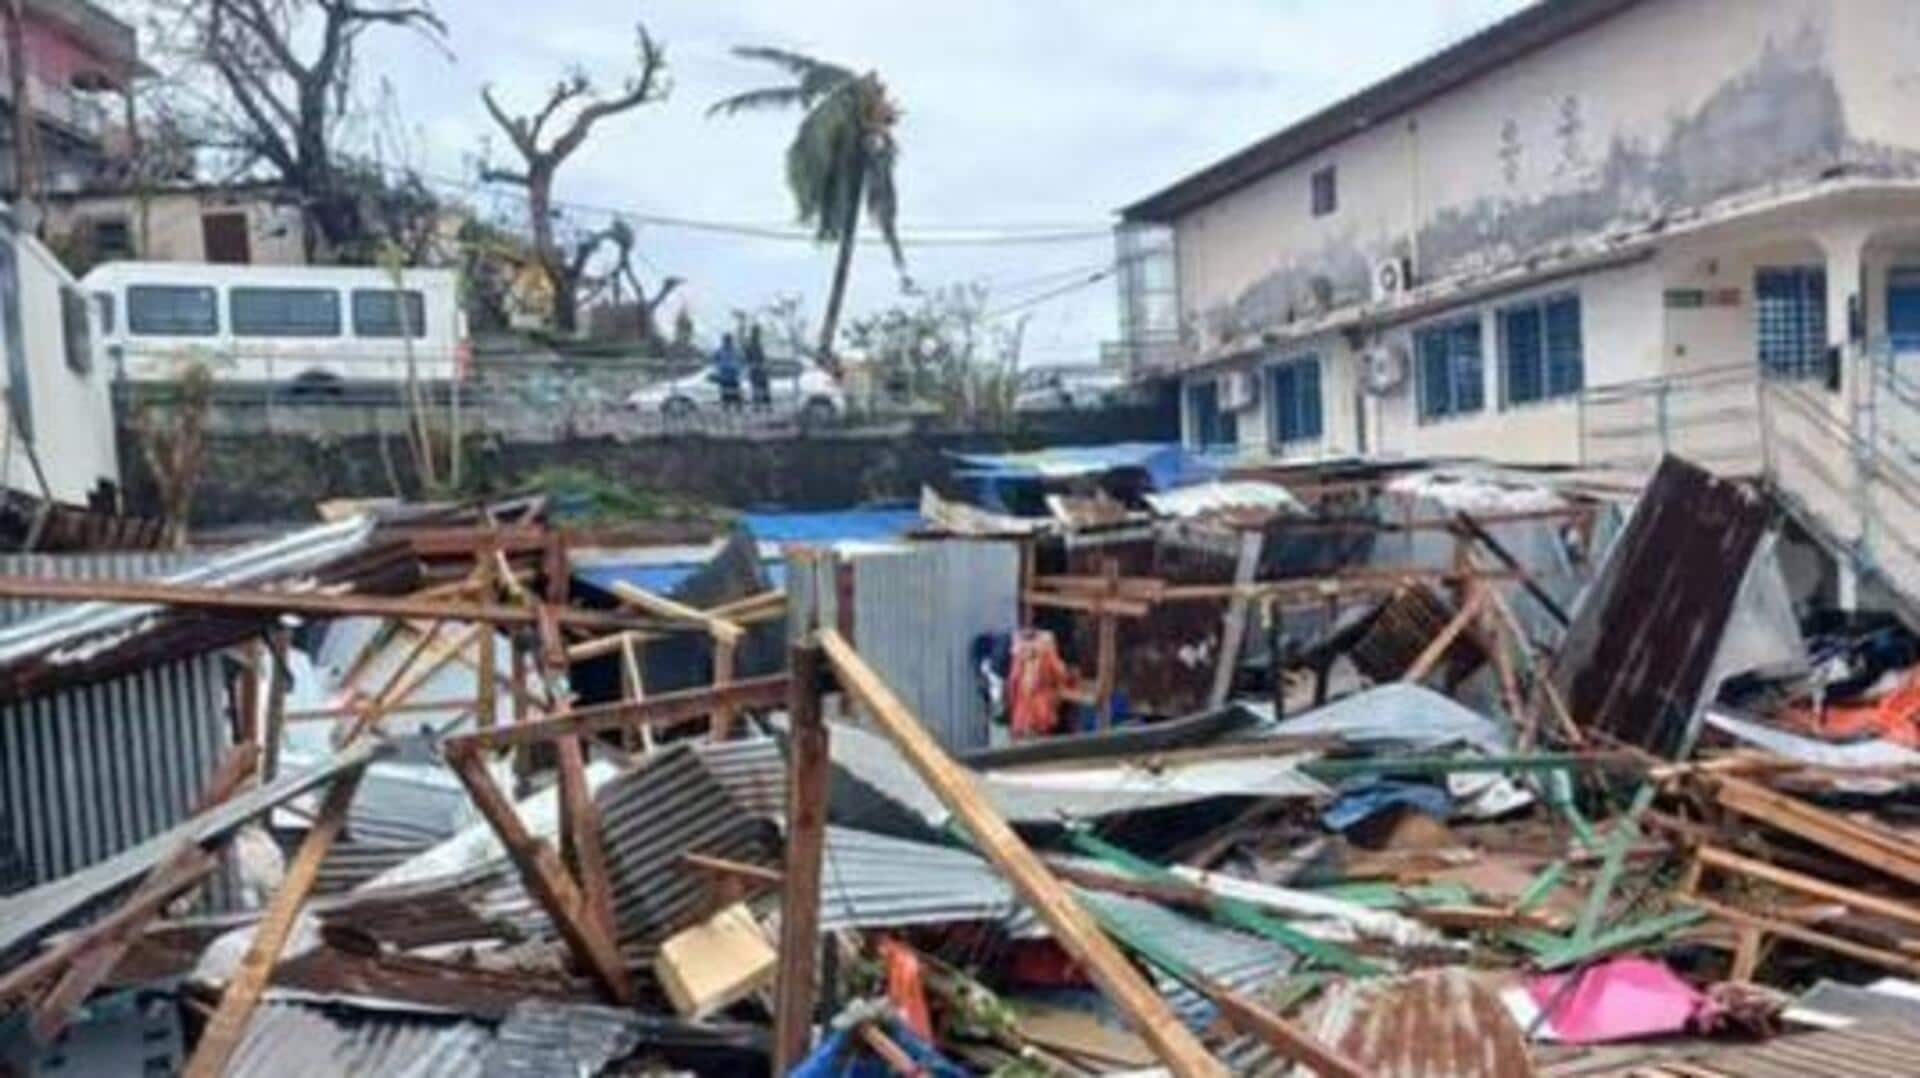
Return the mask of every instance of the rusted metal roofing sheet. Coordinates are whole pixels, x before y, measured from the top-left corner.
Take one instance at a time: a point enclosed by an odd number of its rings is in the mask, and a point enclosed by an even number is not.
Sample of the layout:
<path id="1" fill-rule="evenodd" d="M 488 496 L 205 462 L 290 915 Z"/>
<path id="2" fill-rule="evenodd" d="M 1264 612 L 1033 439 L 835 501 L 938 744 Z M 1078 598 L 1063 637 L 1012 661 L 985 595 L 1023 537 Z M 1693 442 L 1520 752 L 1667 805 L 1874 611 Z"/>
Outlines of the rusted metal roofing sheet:
<path id="1" fill-rule="evenodd" d="M 1527 1040 L 1483 975 L 1459 966 L 1389 978 L 1335 981 L 1301 1021 L 1308 1033 L 1357 1064 L 1368 1073 L 1390 1078 L 1522 1078 L 1535 1073 Z"/>
<path id="2" fill-rule="evenodd" d="M 1553 668 L 1558 688 L 1572 716 L 1612 736 L 1671 759 L 1684 748 L 1742 581 L 1768 526 L 1769 510 L 1764 500 L 1750 488 L 1718 478 L 1671 455 L 1662 461 L 1575 613 Z"/>

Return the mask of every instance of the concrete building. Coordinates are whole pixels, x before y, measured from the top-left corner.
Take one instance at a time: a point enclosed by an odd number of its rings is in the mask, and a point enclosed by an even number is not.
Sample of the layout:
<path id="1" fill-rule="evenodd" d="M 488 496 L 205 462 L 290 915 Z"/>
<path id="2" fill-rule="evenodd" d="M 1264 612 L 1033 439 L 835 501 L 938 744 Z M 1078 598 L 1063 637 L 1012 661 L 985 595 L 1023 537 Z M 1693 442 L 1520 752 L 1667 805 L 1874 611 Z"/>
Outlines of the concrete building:
<path id="1" fill-rule="evenodd" d="M 37 188 L 42 191 L 74 191 L 100 180 L 110 166 L 114 143 L 125 126 L 126 93 L 134 80 L 148 73 L 139 60 L 135 29 L 87 0 L 24 0 L 23 43 L 27 105 L 34 119 L 33 160 L 37 161 Z M 12 89 L 6 50 L 0 48 L 0 197 L 14 199 L 15 158 Z"/>
<path id="2" fill-rule="evenodd" d="M 47 198 L 46 232 L 80 264 L 127 260 L 231 264 L 304 265 L 303 222 L 298 204 L 270 182 L 217 185 L 187 184 L 134 193 L 119 187 L 54 194 Z"/>
<path id="3" fill-rule="evenodd" d="M 1797 455 L 1826 462 L 1803 499 L 1842 498 L 1823 523 L 1840 544 L 1859 544 L 1875 526 L 1853 439 L 1910 466 L 1920 435 L 1899 360 L 1920 348 L 1920 127 L 1910 122 L 1920 90 L 1920 4 L 1898 0 L 1546 0 L 1125 208 L 1122 321 L 1138 373 L 1180 381 L 1186 441 L 1267 463 L 1344 456 L 1474 456 L 1521 463 L 1625 464 L 1678 448 L 1732 471 L 1779 472 L 1777 394 L 1822 444 Z M 1746 418 L 1715 431 L 1710 412 L 1736 400 Z"/>

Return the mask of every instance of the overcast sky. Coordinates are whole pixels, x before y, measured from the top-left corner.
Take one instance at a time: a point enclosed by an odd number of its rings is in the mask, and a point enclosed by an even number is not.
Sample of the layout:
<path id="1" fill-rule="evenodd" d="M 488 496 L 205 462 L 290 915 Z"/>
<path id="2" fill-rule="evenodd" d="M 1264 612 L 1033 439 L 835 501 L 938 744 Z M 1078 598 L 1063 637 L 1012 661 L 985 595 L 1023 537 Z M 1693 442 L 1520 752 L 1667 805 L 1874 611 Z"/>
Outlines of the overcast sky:
<path id="1" fill-rule="evenodd" d="M 417 136 L 412 164 L 436 176 L 467 177 L 490 126 L 476 95 L 486 81 L 510 104 L 535 102 L 560 72 L 577 64 L 608 84 L 633 71 L 633 21 L 641 18 L 667 51 L 674 83 L 668 100 L 607 121 L 560 175 L 559 198 L 579 204 L 693 218 L 792 225 L 793 213 L 780 165 L 796 115 L 770 114 L 708 119 L 706 107 L 728 93 L 779 80 L 776 71 L 729 55 L 736 44 L 773 44 L 882 74 L 905 112 L 898 128 L 901 229 L 908 234 L 958 228 L 1107 225 L 1122 206 L 1518 8 L 1524 0 L 971 0 L 943 4 L 906 0 L 659 0 L 635 5 L 596 0 L 440 0 L 453 55 L 445 58 L 404 35 L 375 31 L 364 40 L 363 77 L 389 79 Z M 781 292 L 801 292 L 816 306 L 830 270 L 830 253 L 810 244 L 646 227 L 640 243 L 651 267 L 688 278 L 685 298 L 705 327 Z M 982 279 L 995 289 L 989 308 L 1018 304 L 1112 260 L 1110 237 L 1043 245 L 908 248 L 909 272 L 922 287 Z M 1104 281 L 1029 308 L 1027 363 L 1089 362 L 1116 332 L 1113 288 Z M 852 306 L 857 311 L 899 300 L 898 282 L 877 252 L 856 262 Z"/>

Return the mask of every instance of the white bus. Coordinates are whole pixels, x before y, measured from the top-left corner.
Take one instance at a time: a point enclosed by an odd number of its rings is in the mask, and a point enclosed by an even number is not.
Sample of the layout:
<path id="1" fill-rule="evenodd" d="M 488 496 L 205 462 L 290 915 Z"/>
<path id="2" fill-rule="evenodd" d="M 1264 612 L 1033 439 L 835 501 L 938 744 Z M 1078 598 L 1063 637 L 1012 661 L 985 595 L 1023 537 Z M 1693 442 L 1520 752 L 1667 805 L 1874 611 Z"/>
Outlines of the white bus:
<path id="1" fill-rule="evenodd" d="M 204 363 L 218 380 L 324 386 L 352 383 L 405 381 L 410 359 L 419 380 L 443 382 L 464 377 L 471 352 L 453 270 L 406 269 L 397 276 L 381 268 L 272 266 L 161 262 L 112 262 L 94 268 L 83 280 L 101 323 L 108 367 L 130 381 L 173 380 L 190 362 Z"/>

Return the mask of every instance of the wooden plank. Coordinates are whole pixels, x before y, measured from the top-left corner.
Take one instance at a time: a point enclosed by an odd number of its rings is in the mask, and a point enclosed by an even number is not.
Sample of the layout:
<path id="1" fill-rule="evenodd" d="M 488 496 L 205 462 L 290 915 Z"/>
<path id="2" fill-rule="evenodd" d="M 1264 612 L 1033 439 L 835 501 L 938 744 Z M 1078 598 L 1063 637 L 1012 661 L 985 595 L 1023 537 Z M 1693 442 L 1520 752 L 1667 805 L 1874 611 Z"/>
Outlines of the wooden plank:
<path id="1" fill-rule="evenodd" d="M 1484 591 L 1475 589 L 1455 615 L 1419 654 L 1402 677 L 1402 682 L 1415 683 L 1422 681 L 1430 672 L 1447 650 L 1477 616 L 1484 601 Z"/>
<path id="2" fill-rule="evenodd" d="M 1855 890 L 1815 877 L 1743 856 L 1715 846 L 1703 845 L 1694 852 L 1697 864 L 1758 879 L 1817 898 L 1839 903 L 1854 911 L 1876 915 L 1920 928 L 1920 906 L 1897 899 Z"/>
<path id="3" fill-rule="evenodd" d="M 1920 976 L 1920 958 L 1914 958 L 1895 952 L 1883 950 L 1798 925 L 1788 921 L 1753 913 L 1703 897 L 1691 896 L 1684 901 L 1710 914 L 1739 926 L 1756 928 L 1766 933 L 1839 954 L 1898 972 L 1908 977 Z"/>
<path id="4" fill-rule="evenodd" d="M 1717 803 L 1742 815 L 1757 819 L 1873 869 L 1920 886 L 1920 861 L 1911 842 L 1898 835 L 1882 831 L 1731 775 L 1713 779 Z"/>
<path id="5" fill-rule="evenodd" d="M 186 1078 L 220 1078 L 246 1032 L 247 1025 L 292 930 L 297 915 L 317 879 L 320 866 L 346 822 L 347 812 L 364 771 L 364 766 L 334 778 L 313 825 L 286 870 L 284 880 L 254 928 L 253 942 L 226 986 L 221 999 L 183 1073 Z"/>
<path id="6" fill-rule="evenodd" d="M 755 888 L 781 887 L 785 877 L 782 871 L 755 864 L 691 852 L 681 854 L 680 861 L 683 866 L 698 871 L 739 881 Z"/>
<path id="7" fill-rule="evenodd" d="M 946 754 L 894 693 L 836 630 L 821 633 L 821 646 L 843 690 L 860 703 L 944 805 L 961 820 L 984 854 L 999 867 L 1068 953 L 1073 956 L 1175 1075 L 1223 1075 L 1227 1072 L 1180 1021 L 1167 1004 L 985 798 L 973 777 Z"/>
<path id="8" fill-rule="evenodd" d="M 1509 551 L 1472 516 L 1464 511 L 1458 511 L 1455 518 L 1463 530 L 1480 544 L 1510 571 L 1516 574 L 1521 584 L 1534 599 L 1564 628 L 1570 624 L 1570 616 Z"/>
<path id="9" fill-rule="evenodd" d="M 284 591 L 162 583 L 146 581 L 116 581 L 43 577 L 0 576 L 0 597 L 45 599 L 72 602 L 94 601 L 160 605 L 235 614 L 288 613 L 327 618 L 361 616 L 383 618 L 483 621 L 517 625 L 534 624 L 534 612 L 527 608 L 487 603 L 422 601 L 416 598 L 305 591 Z M 654 624 L 617 612 L 566 608 L 559 613 L 564 626 L 605 631 L 654 628 Z"/>
<path id="10" fill-rule="evenodd" d="M 624 604 L 657 616 L 704 629 L 717 639 L 724 638 L 737 641 L 744 631 L 739 626 L 705 611 L 697 609 L 625 582 L 614 582 L 608 589 L 613 596 Z"/>
<path id="11" fill-rule="evenodd" d="M 1241 535 L 1233 583 L 1235 591 L 1224 617 L 1220 653 L 1208 699 L 1208 709 L 1217 709 L 1223 706 L 1231 690 L 1245 638 L 1251 597 L 1246 590 L 1254 583 L 1264 542 L 1264 534 L 1259 531 L 1248 531 Z"/>
<path id="12" fill-rule="evenodd" d="M 1112 703 L 1117 679 L 1118 655 L 1118 617 L 1104 608 L 1104 603 L 1118 597 L 1119 562 L 1112 558 L 1103 558 L 1102 563 L 1102 578 L 1107 587 L 1101 594 L 1102 608 L 1098 615 L 1096 669 L 1094 695 L 1097 725 L 1103 729 L 1113 722 Z"/>
<path id="13" fill-rule="evenodd" d="M 613 939 L 602 930 L 586 896 L 564 868 L 552 846 L 531 834 L 486 769 L 482 755 L 468 748 L 454 748 L 450 743 L 445 754 L 482 816 L 487 819 L 518 870 L 529 892 L 539 901 L 580 964 L 592 972 L 616 1001 L 631 1004 L 635 998 L 626 965 Z"/>
<path id="14" fill-rule="evenodd" d="M 585 777 L 585 756 L 580 737 L 566 737 L 556 743 L 561 803 L 566 824 L 563 831 L 570 839 L 581 888 L 589 908 L 603 932 L 616 939 L 618 935 L 610 873 L 599 811 L 588 790 Z"/>
<path id="15" fill-rule="evenodd" d="M 1258 1038 L 1282 1057 L 1306 1066 L 1321 1075 L 1337 1078 L 1367 1078 L 1368 1072 L 1352 1060 L 1319 1041 L 1298 1027 L 1223 984 L 1216 982 L 1204 982 L 1196 986 L 1220 1009 L 1222 1016 L 1233 1026 Z"/>
<path id="16" fill-rule="evenodd" d="M 710 734 L 712 741 L 721 742 L 729 740 L 732 735 L 737 711 L 724 695 L 725 689 L 734 683 L 737 663 L 737 638 L 725 638 L 717 636 L 713 638 L 714 658 L 712 686 L 720 695 L 710 721 Z"/>
<path id="17" fill-rule="evenodd" d="M 786 806 L 787 834 L 781 912 L 780 962 L 775 982 L 775 1074 L 786 1074 L 807 1055 L 811 1039 L 819 948 L 819 899 L 830 769 L 827 729 L 822 716 L 820 695 L 821 653 L 819 646 L 801 642 L 789 649 L 789 725 Z"/>
<path id="18" fill-rule="evenodd" d="M 1152 608 L 1147 602 L 1129 599 L 1103 599 L 1079 595 L 1059 594 L 1041 591 L 1028 591 L 1022 597 L 1023 602 L 1030 607 L 1068 610 L 1091 614 L 1109 612 L 1121 617 L 1139 618 L 1147 616 Z"/>
<path id="19" fill-rule="evenodd" d="M 706 717 L 712 713 L 722 695 L 737 708 L 772 708 L 786 703 L 788 677 L 784 673 L 740 680 L 723 689 L 699 688 L 654 696 L 640 701 L 623 701 L 574 709 L 564 714 L 520 722 L 512 726 L 448 737 L 446 746 L 500 747 L 530 745 L 563 736 L 576 736 L 631 727 L 672 725 Z"/>
<path id="20" fill-rule="evenodd" d="M 284 626 L 275 626 L 267 633 L 267 651 L 269 659 L 269 681 L 265 729 L 260 743 L 263 753 L 260 764 L 261 783 L 271 783 L 277 776 L 286 719 L 286 700 L 291 678 L 288 656 L 292 631 Z"/>

